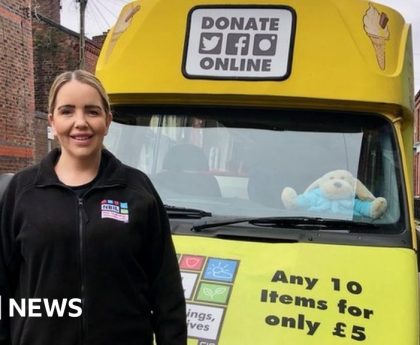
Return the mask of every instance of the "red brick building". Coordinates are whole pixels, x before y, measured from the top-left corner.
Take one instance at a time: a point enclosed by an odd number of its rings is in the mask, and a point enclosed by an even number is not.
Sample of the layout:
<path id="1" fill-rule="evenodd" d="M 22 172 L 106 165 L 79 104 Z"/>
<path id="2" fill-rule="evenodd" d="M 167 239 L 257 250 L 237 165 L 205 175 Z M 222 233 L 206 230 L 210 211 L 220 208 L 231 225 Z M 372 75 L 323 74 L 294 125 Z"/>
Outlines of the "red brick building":
<path id="1" fill-rule="evenodd" d="M 0 123 L 0 172 L 13 171 L 33 163 L 34 159 L 34 150 L 35 144 L 33 126 L 33 117 L 35 109 L 34 94 L 34 77 L 32 39 L 31 0 L 1 0 L 0 5 Z"/>
<path id="2" fill-rule="evenodd" d="M 79 68 L 79 34 L 60 25 L 60 0 L 0 0 L 0 40 L 1 44 L 0 55 L 0 172 L 14 172 L 38 161 L 45 155 L 53 144 L 47 137 L 47 105 L 49 88 L 55 76 L 63 71 Z M 85 70 L 94 71 L 100 50 L 100 40 L 92 40 L 86 39 L 85 62 Z"/>

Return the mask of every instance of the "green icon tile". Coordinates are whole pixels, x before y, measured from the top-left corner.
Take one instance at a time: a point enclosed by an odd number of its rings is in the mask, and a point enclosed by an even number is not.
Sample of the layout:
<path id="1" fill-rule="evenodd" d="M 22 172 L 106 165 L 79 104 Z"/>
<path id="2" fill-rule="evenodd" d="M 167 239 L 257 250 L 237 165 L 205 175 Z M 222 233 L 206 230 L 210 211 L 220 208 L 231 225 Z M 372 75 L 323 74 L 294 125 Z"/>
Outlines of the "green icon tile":
<path id="1" fill-rule="evenodd" d="M 207 283 L 202 282 L 199 287 L 197 295 L 196 300 L 201 301 L 222 304 L 227 304 L 228 299 L 231 287 L 226 285 Z"/>

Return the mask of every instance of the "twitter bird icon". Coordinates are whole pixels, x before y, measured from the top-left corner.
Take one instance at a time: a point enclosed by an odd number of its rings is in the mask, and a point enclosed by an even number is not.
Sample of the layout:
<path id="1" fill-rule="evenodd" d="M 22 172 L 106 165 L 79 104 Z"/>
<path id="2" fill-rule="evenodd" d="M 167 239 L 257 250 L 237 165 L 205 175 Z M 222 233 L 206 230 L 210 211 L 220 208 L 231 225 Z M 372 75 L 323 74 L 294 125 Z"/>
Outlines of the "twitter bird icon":
<path id="1" fill-rule="evenodd" d="M 200 39 L 199 53 L 202 54 L 219 54 L 221 53 L 222 41 L 222 36 L 224 36 L 220 33 L 202 33 Z"/>

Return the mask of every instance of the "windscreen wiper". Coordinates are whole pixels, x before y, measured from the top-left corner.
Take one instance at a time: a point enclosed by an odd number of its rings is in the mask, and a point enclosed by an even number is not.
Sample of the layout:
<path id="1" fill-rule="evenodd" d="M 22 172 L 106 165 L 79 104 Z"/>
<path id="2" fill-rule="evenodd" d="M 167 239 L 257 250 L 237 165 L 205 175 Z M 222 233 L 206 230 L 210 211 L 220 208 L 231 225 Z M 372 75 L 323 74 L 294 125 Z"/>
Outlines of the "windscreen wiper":
<path id="1" fill-rule="evenodd" d="M 349 231 L 356 230 L 356 231 L 377 229 L 378 225 L 370 223 L 347 220 L 332 219 L 317 217 L 255 217 L 253 218 L 238 218 L 217 222 L 204 222 L 198 223 L 192 226 L 191 231 L 195 232 L 199 232 L 203 230 L 217 227 L 242 223 L 248 223 L 255 226 L 280 228 L 284 227 L 291 228 L 295 228 L 305 230 L 344 230 Z"/>
<path id="2" fill-rule="evenodd" d="M 204 210 L 192 208 L 180 207 L 171 205 L 167 205 L 165 204 L 164 206 L 169 218 L 196 218 L 211 217 L 212 215 L 211 213 Z"/>

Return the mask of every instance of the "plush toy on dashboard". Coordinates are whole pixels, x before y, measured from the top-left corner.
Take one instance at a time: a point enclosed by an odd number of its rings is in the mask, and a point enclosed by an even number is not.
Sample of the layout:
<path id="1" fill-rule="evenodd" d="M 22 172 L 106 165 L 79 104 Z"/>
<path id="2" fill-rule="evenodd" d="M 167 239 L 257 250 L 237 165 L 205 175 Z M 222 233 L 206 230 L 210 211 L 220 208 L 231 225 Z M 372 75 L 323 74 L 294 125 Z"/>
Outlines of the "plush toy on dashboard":
<path id="1" fill-rule="evenodd" d="M 298 195 L 294 189 L 290 187 L 284 188 L 281 195 L 282 201 L 286 209 L 297 209 L 321 212 L 330 212 L 334 214 L 343 214 L 369 217 L 373 219 L 377 219 L 383 215 L 387 208 L 387 202 L 385 198 L 381 197 L 375 197 L 358 179 L 354 178 L 350 172 L 346 170 L 336 170 L 327 173 L 315 181 L 307 188 L 303 194 Z"/>

